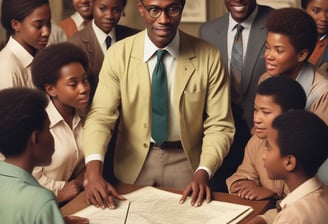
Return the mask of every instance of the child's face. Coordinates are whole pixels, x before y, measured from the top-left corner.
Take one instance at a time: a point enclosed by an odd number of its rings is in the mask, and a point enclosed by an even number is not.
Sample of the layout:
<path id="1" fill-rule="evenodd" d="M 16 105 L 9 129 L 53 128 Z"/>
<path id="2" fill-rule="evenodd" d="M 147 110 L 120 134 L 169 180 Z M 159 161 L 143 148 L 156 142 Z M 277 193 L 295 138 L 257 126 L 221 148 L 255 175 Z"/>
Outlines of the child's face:
<path id="1" fill-rule="evenodd" d="M 256 94 L 254 105 L 254 130 L 257 137 L 262 138 L 266 138 L 268 129 L 271 127 L 272 122 L 276 117 L 282 113 L 282 111 L 281 106 L 274 102 L 274 98 L 272 96 L 262 95 Z"/>
<path id="2" fill-rule="evenodd" d="M 285 161 L 283 157 L 281 157 L 280 151 L 278 143 L 278 133 L 277 129 L 269 128 L 267 136 L 266 145 L 266 149 L 263 155 L 264 166 L 266 169 L 269 178 L 272 179 L 284 179 L 283 177 L 285 172 L 284 167 L 284 163 Z"/>
<path id="3" fill-rule="evenodd" d="M 49 128 L 50 122 L 48 116 L 46 116 L 46 120 L 44 123 L 42 130 L 38 132 L 37 137 L 37 142 L 36 147 L 34 153 L 34 158 L 36 166 L 44 166 L 49 165 L 52 161 L 52 155 L 54 152 L 54 140 L 52 135 L 50 132 Z"/>
<path id="4" fill-rule="evenodd" d="M 93 0 L 72 0 L 73 5 L 75 9 L 84 19 L 89 20 L 93 15 Z"/>
<path id="5" fill-rule="evenodd" d="M 123 5 L 121 0 L 95 0 L 94 3 L 94 7 L 93 14 L 95 23 L 103 32 L 108 34 L 119 21 L 120 20 L 123 8 Z"/>
<path id="6" fill-rule="evenodd" d="M 48 93 L 52 98 L 57 107 L 66 108 L 84 109 L 88 106 L 90 91 L 90 87 L 88 82 L 86 73 L 83 67 L 80 63 L 76 62 L 71 63 L 64 66 L 60 69 L 60 76 L 55 85 L 49 85 L 46 89 Z"/>
<path id="7" fill-rule="evenodd" d="M 306 12 L 313 18 L 316 24 L 318 33 L 321 36 L 327 33 L 328 31 L 328 1 L 326 0 L 310 0 L 306 8 Z"/>
<path id="8" fill-rule="evenodd" d="M 48 4 L 45 4 L 35 9 L 30 15 L 27 15 L 22 22 L 13 19 L 12 26 L 15 31 L 14 37 L 16 41 L 17 41 L 30 53 L 34 56 L 36 49 L 41 49 L 47 46 L 49 37 L 51 30 L 51 14 L 50 9 Z"/>
<path id="9" fill-rule="evenodd" d="M 291 43 L 289 38 L 287 35 L 270 32 L 268 32 L 266 40 L 266 48 L 265 52 L 266 70 L 272 76 L 281 74 L 286 73 L 292 78 L 297 76 L 299 68 L 299 54 Z"/>

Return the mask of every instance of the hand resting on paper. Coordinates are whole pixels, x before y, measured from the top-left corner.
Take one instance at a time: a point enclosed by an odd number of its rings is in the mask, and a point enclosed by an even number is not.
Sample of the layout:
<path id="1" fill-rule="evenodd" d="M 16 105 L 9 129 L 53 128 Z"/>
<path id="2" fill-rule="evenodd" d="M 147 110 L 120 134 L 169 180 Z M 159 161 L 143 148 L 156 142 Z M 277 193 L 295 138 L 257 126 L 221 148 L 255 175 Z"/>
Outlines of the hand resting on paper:
<path id="1" fill-rule="evenodd" d="M 209 178 L 208 174 L 205 170 L 199 169 L 193 176 L 191 181 L 185 188 L 182 194 L 182 196 L 180 200 L 180 203 L 184 203 L 189 195 L 191 194 L 191 205 L 197 207 L 201 206 L 205 198 L 208 204 L 211 200 L 211 190 L 209 186 L 208 187 Z"/>
<path id="2" fill-rule="evenodd" d="M 114 209 L 115 205 L 114 198 L 121 200 L 127 200 L 123 196 L 117 193 L 114 187 L 105 180 L 102 175 L 102 161 L 92 161 L 87 164 L 84 185 L 86 199 L 86 203 L 90 205 L 91 204 L 97 207 L 107 208 L 106 207 Z"/>

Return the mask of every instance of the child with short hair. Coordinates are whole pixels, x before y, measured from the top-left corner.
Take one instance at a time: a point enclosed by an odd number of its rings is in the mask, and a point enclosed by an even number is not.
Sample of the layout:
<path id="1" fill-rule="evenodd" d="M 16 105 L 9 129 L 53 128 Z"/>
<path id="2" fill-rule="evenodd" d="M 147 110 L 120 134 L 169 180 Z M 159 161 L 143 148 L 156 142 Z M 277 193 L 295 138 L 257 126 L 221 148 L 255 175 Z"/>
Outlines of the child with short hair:
<path id="1" fill-rule="evenodd" d="M 76 196 L 79 192 L 83 190 L 84 164 L 84 156 L 82 142 L 82 137 L 84 118 L 79 114 L 86 112 L 89 103 L 90 87 L 87 78 L 88 59 L 84 52 L 79 48 L 69 43 L 60 43 L 48 47 L 40 52 L 34 59 L 32 65 L 32 76 L 34 85 L 49 96 L 50 102 L 46 110 L 50 120 L 50 129 L 55 141 L 55 151 L 53 155 L 52 163 L 47 166 L 39 166 L 34 169 L 33 174 L 40 184 L 52 191 L 57 195 L 58 202 L 67 202 Z"/>
<path id="2" fill-rule="evenodd" d="M 307 61 L 314 49 L 318 38 L 317 29 L 316 25 L 312 17 L 305 12 L 304 10 L 296 8 L 281 8 L 273 11 L 266 21 L 266 26 L 268 31 L 266 41 L 266 50 L 264 55 L 266 63 L 266 72 L 260 77 L 259 82 L 260 82 L 269 77 L 281 75 L 287 76 L 299 82 L 304 89 L 307 97 L 306 109 L 317 114 L 328 126 L 328 77 Z"/>
<path id="3" fill-rule="evenodd" d="M 270 179 L 281 180 L 285 181 L 290 191 L 290 192 L 279 204 L 279 208 L 270 210 L 263 215 L 253 219 L 250 223 L 272 223 L 276 224 L 295 223 L 305 223 L 326 224 L 328 219 L 328 187 L 325 185 L 315 176 L 320 166 L 328 157 L 328 132 L 326 124 L 314 113 L 303 110 L 295 110 L 283 114 L 279 116 L 273 121 L 272 126 L 268 131 L 266 145 L 267 149 L 263 157 L 266 170 Z"/>
<path id="4" fill-rule="evenodd" d="M 89 60 L 89 70 L 88 72 L 91 89 L 91 96 L 93 96 L 99 80 L 98 76 L 104 59 L 104 55 L 109 46 L 122 39 L 137 33 L 139 30 L 118 24 L 126 4 L 128 0 L 92 0 L 93 4 L 93 20 L 82 30 L 76 33 L 69 38 L 68 41 L 83 49 L 87 55 Z"/>
<path id="5" fill-rule="evenodd" d="M 290 110 L 299 109 L 304 109 L 306 101 L 306 95 L 301 85 L 294 80 L 284 76 L 277 76 L 264 80 L 258 87 L 254 104 L 254 134 L 246 145 L 244 159 L 234 174 L 226 180 L 227 186 L 229 193 L 235 194 L 245 199 L 254 200 L 260 200 L 269 198 L 280 199 L 288 192 L 288 190 L 284 182 L 279 180 L 270 180 L 267 176 L 267 174 L 263 164 L 262 156 L 265 150 L 265 143 L 267 135 L 267 131 L 271 125 L 274 118 L 281 114 Z"/>
<path id="6" fill-rule="evenodd" d="M 49 119 L 45 110 L 48 103 L 48 99 L 43 93 L 39 91 L 21 87 L 10 88 L 0 91 L 0 152 L 4 154 L 6 158 L 5 161 L 0 161 L 0 196 L 1 200 L 0 207 L 0 213 L 1 223 L 50 223 L 63 224 L 64 222 L 62 215 L 57 205 L 56 199 L 52 192 L 42 187 L 31 174 L 34 167 L 46 165 L 50 164 L 54 150 L 54 141 L 49 129 Z M 86 218 L 72 217 L 66 217 L 66 223 L 89 223 Z"/>

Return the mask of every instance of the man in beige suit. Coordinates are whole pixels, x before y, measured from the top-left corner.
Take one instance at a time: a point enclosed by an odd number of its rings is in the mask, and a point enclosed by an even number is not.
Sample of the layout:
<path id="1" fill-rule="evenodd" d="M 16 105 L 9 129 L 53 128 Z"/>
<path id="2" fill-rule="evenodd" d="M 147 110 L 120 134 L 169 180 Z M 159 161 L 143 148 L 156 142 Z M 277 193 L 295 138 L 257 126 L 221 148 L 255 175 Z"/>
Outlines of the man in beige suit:
<path id="1" fill-rule="evenodd" d="M 208 185 L 209 180 L 213 174 L 220 166 L 230 147 L 235 132 L 230 105 L 230 97 L 229 80 L 218 50 L 206 42 L 178 30 L 185 0 L 137 0 L 139 12 L 146 22 L 146 30 L 116 43 L 107 52 L 100 72 L 99 81 L 90 112 L 87 117 L 84 134 L 85 142 L 86 169 L 85 188 L 88 203 L 104 207 L 115 207 L 113 197 L 123 199 L 110 184 L 105 181 L 101 175 L 103 158 L 106 152 L 107 145 L 112 135 L 116 121 L 120 116 L 114 161 L 114 172 L 119 181 L 131 184 L 171 187 L 183 190 L 180 203 L 184 202 L 191 193 L 191 205 L 200 206 L 204 199 L 209 202 L 211 198 L 211 191 Z M 158 61 L 156 55 L 159 50 L 167 50 L 162 60 L 165 68 L 167 81 L 168 111 L 168 134 L 163 143 L 158 141 L 153 133 L 154 109 L 156 103 L 153 85 L 157 78 L 152 74 Z M 166 129 L 164 124 L 160 129 Z"/>

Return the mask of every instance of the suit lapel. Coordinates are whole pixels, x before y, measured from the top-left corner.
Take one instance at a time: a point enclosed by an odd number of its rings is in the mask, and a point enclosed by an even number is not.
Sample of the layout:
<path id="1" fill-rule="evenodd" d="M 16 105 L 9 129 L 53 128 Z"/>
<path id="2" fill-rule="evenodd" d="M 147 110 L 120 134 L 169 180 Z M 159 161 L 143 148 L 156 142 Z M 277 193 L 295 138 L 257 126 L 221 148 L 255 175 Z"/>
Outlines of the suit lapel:
<path id="1" fill-rule="evenodd" d="M 180 47 L 179 56 L 177 60 L 177 65 L 175 74 L 174 91 L 174 106 L 175 108 L 179 108 L 180 101 L 183 93 L 190 78 L 194 72 L 195 69 L 193 65 L 191 60 L 195 57 L 195 54 L 192 47 L 191 48 L 192 44 L 190 41 L 184 33 L 180 31 Z"/>
<path id="2" fill-rule="evenodd" d="M 224 18 L 222 25 L 216 27 L 222 27 L 219 29 L 220 28 L 216 28 L 218 36 L 217 35 L 218 42 L 223 43 L 224 43 L 221 47 L 217 47 L 220 49 L 220 52 L 226 66 L 227 66 L 228 60 L 228 55 L 227 40 L 227 36 L 229 21 L 229 17 L 227 13 L 226 15 L 225 13 Z"/>
<path id="3" fill-rule="evenodd" d="M 137 35 L 134 41 L 131 45 L 132 46 L 131 59 L 131 69 L 135 71 L 136 72 L 130 72 L 137 76 L 137 77 L 138 78 L 134 79 L 137 83 L 138 81 L 138 86 L 140 86 L 141 91 L 143 94 L 143 99 L 148 101 L 146 105 L 150 105 L 151 88 L 150 76 L 147 63 L 143 61 L 144 53 L 144 51 L 145 31 L 144 31 Z"/>
<path id="4" fill-rule="evenodd" d="M 265 24 L 265 20 L 262 14 L 263 14 L 260 6 L 259 8 L 258 15 L 257 15 L 251 28 L 250 34 L 248 42 L 247 50 L 244 63 L 245 64 L 244 68 L 242 72 L 242 79 L 241 86 L 242 84 L 241 90 L 242 88 L 243 93 L 245 93 L 249 85 L 249 83 L 252 77 L 253 71 L 255 65 L 257 60 L 264 55 L 259 55 L 261 54 L 261 50 L 264 44 L 266 39 Z"/>

